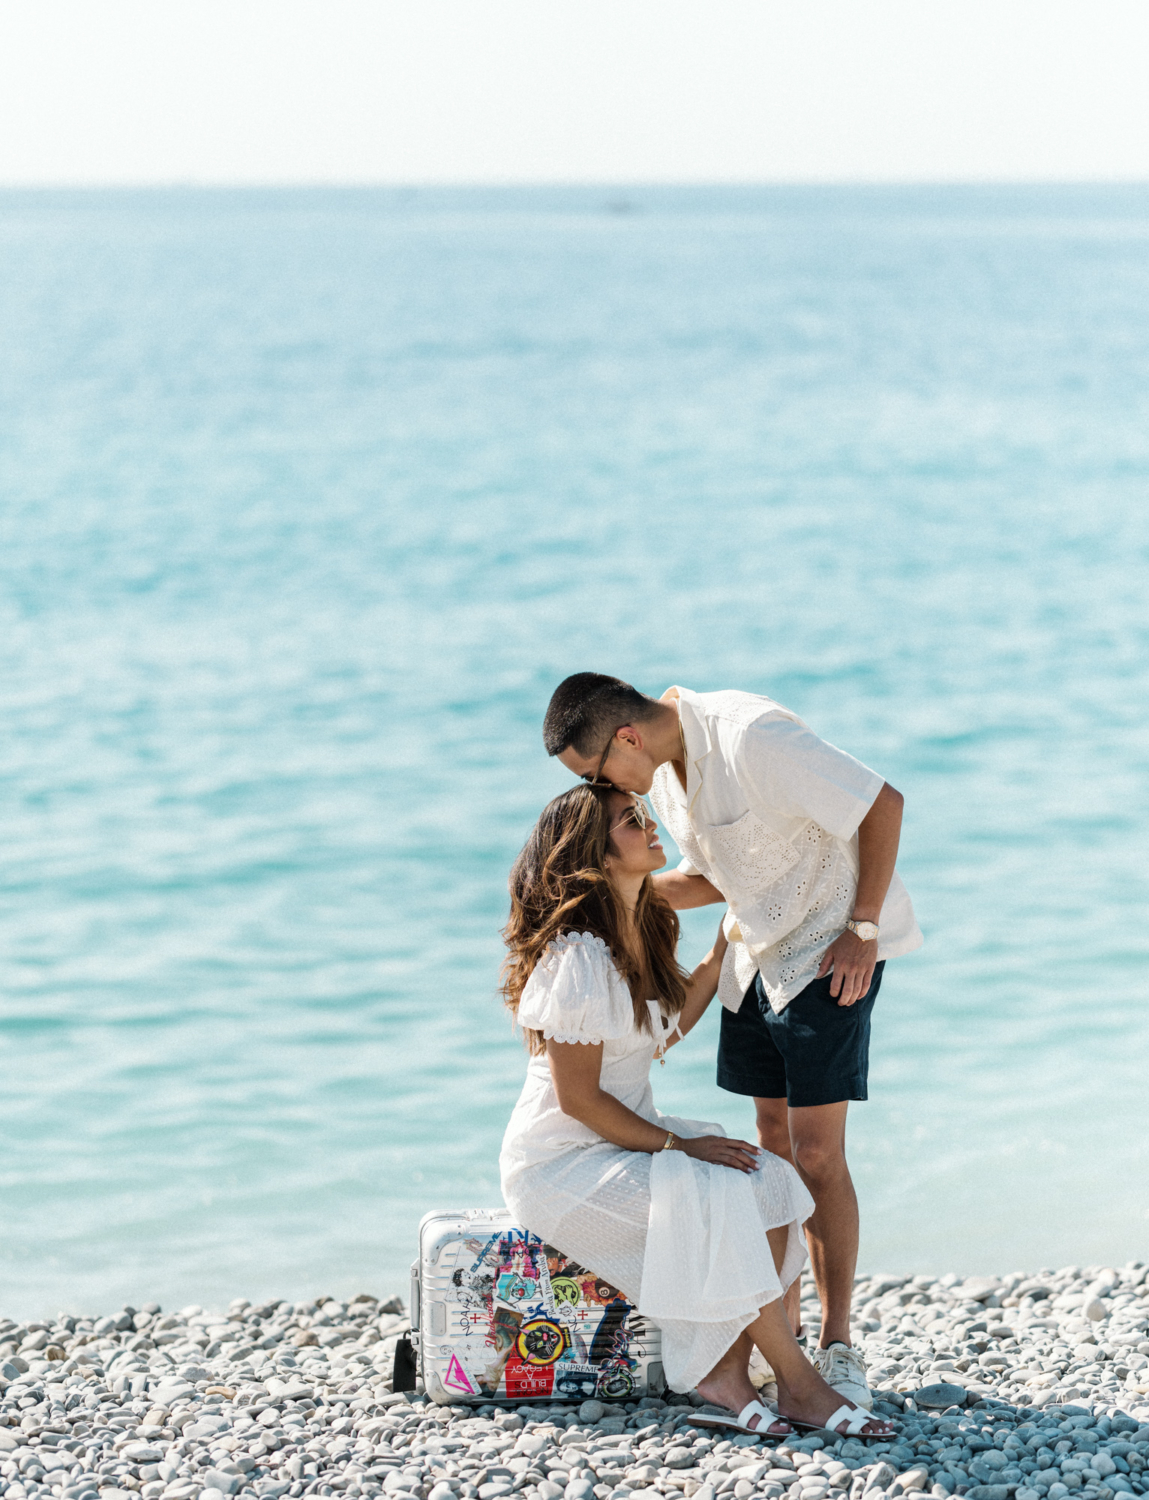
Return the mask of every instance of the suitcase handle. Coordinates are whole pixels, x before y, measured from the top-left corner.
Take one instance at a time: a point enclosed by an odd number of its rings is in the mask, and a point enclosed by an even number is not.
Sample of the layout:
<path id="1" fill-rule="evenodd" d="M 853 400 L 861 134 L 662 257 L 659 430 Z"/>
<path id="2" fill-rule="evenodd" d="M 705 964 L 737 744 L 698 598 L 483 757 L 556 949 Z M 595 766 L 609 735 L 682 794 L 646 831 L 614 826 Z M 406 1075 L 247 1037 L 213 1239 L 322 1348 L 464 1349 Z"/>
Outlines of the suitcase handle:
<path id="1" fill-rule="evenodd" d="M 417 1258 L 410 1266 L 410 1324 L 412 1332 L 418 1332 L 420 1325 L 421 1297 L 421 1281 L 420 1262 Z"/>

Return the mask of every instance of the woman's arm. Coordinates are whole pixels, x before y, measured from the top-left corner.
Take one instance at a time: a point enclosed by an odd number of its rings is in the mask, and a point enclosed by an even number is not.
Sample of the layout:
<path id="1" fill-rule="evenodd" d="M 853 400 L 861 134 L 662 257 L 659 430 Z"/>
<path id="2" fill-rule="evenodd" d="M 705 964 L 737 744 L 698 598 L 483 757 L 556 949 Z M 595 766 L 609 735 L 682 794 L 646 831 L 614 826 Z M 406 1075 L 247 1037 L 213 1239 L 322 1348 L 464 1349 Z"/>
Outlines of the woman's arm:
<path id="1" fill-rule="evenodd" d="M 687 997 L 683 1008 L 677 1018 L 678 1030 L 684 1037 L 702 1017 L 716 992 L 723 960 L 728 944 L 721 921 L 714 945 L 694 971 L 686 987 Z M 666 1045 L 674 1046 L 681 1037 L 676 1034 Z"/>
<path id="2" fill-rule="evenodd" d="M 547 1057 L 559 1104 L 563 1113 L 581 1122 L 604 1139 L 627 1150 L 652 1154 L 664 1149 L 668 1131 L 645 1120 L 600 1087 L 603 1045 L 547 1041 Z M 718 1136 L 704 1136 L 678 1140 L 677 1147 L 692 1157 L 749 1172 L 754 1171 L 758 1163 L 758 1148 L 746 1142 Z"/>

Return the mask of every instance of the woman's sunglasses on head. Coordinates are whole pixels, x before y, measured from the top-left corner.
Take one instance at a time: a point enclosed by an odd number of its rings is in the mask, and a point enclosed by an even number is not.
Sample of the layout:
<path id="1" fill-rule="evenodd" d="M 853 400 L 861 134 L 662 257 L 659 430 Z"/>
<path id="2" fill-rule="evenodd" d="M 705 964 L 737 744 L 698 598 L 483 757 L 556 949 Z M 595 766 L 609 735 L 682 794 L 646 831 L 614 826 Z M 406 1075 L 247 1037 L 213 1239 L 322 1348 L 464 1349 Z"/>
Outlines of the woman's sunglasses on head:
<path id="1" fill-rule="evenodd" d="M 654 819 L 652 814 L 641 798 L 635 797 L 632 806 L 613 824 L 611 829 L 632 826 L 642 831 L 654 826 Z"/>

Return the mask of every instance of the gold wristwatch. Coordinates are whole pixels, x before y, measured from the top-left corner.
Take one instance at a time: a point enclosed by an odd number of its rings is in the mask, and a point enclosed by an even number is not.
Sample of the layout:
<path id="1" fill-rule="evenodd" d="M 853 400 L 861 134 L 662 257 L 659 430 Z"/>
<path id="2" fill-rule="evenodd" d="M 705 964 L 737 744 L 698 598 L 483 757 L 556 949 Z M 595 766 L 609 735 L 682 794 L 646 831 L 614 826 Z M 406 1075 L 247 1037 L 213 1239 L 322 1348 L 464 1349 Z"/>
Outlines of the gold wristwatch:
<path id="1" fill-rule="evenodd" d="M 878 939 L 880 929 L 877 923 L 867 921 L 856 921 L 852 919 L 846 922 L 846 928 L 852 932 L 862 940 L 867 942 Z"/>

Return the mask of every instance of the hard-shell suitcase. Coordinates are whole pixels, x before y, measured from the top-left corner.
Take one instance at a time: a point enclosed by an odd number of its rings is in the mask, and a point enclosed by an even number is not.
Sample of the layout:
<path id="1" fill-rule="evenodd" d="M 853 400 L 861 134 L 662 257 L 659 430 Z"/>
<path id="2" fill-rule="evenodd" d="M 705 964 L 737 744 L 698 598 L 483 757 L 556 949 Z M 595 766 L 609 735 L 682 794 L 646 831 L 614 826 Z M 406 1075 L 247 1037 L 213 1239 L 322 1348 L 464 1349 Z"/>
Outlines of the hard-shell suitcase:
<path id="1" fill-rule="evenodd" d="M 623 1401 L 664 1393 L 660 1332 L 618 1289 L 513 1222 L 507 1209 L 428 1213 L 419 1224 L 419 1256 L 412 1266 L 411 1307 L 412 1342 L 426 1394 L 443 1405 L 489 1398 L 509 1401 L 601 1399 Z"/>

